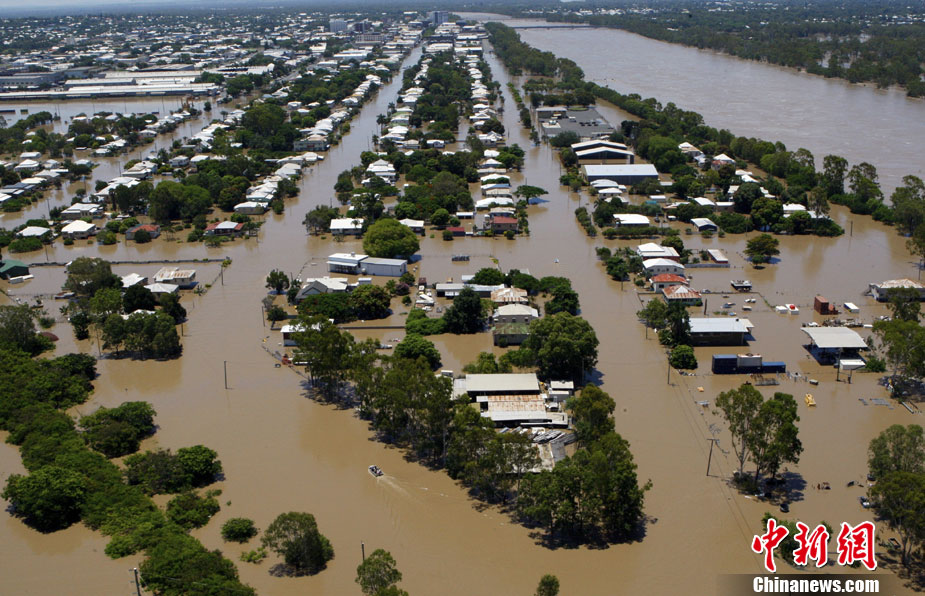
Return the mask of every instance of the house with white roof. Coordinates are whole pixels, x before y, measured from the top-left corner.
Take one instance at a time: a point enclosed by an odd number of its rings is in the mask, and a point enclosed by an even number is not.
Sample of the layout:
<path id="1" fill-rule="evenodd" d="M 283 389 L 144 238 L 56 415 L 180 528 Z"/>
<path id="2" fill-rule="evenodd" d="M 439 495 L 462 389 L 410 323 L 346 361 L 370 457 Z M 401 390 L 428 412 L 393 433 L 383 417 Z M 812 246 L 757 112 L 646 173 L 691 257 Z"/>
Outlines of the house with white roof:
<path id="1" fill-rule="evenodd" d="M 86 222 L 82 220 L 76 220 L 64 226 L 61 231 L 62 237 L 74 239 L 85 239 L 97 233 L 97 226 L 94 224 Z"/>
<path id="2" fill-rule="evenodd" d="M 362 235 L 364 222 L 364 218 L 336 218 L 331 220 L 329 230 L 333 234 L 351 235 L 358 236 Z"/>
<path id="3" fill-rule="evenodd" d="M 677 262 L 681 261 L 678 252 L 672 247 L 659 245 L 651 242 L 642 244 L 636 247 L 636 252 L 643 260 L 663 258 Z"/>
<path id="4" fill-rule="evenodd" d="M 614 221 L 616 227 L 643 227 L 652 225 L 650 220 L 646 215 L 631 213 L 618 213 L 613 215 Z"/>
<path id="5" fill-rule="evenodd" d="M 643 267 L 647 277 L 652 277 L 661 274 L 673 274 L 683 276 L 685 275 L 685 267 L 678 262 L 664 258 L 648 259 L 643 261 Z"/>

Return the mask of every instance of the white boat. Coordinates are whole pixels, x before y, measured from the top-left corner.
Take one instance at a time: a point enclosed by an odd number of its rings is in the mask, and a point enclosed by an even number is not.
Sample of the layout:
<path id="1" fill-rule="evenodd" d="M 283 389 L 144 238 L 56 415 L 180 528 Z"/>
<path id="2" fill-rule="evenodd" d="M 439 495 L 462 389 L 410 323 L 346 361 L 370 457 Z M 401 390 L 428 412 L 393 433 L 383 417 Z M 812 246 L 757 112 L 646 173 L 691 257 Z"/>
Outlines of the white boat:
<path id="1" fill-rule="evenodd" d="M 373 476 L 378 477 L 382 476 L 385 473 L 376 465 L 370 465 L 368 468 L 369 471 Z"/>

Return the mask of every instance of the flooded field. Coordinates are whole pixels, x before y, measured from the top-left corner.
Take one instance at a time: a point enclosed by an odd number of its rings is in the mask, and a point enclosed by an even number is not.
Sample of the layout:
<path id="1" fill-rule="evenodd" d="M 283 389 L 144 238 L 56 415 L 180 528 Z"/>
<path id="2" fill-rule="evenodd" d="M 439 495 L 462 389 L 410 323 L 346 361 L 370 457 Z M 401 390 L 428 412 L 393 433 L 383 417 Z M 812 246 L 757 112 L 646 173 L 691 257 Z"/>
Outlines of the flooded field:
<path id="1" fill-rule="evenodd" d="M 654 481 L 645 505 L 649 520 L 644 541 L 601 549 L 548 549 L 496 507 L 483 509 L 443 473 L 406 461 L 401 452 L 379 443 L 352 412 L 317 404 L 306 397 L 302 377 L 287 368 L 275 368 L 266 350 L 282 350 L 280 333 L 262 322 L 260 303 L 266 294 L 264 278 L 273 267 L 305 276 L 323 273 L 327 254 L 361 249 L 362 242 L 307 236 L 300 220 L 311 207 L 330 202 L 337 173 L 355 164 L 401 84 L 400 77 L 382 88 L 351 124 L 351 132 L 302 178 L 300 196 L 287 202 L 285 216 L 271 216 L 257 239 L 239 240 L 212 250 L 200 244 L 158 242 L 143 248 L 163 258 L 233 258 L 223 280 L 202 296 L 183 297 L 190 316 L 183 333 L 184 356 L 172 362 L 101 360 L 96 391 L 80 413 L 134 399 L 151 401 L 157 411 L 158 432 L 144 446 L 176 448 L 201 443 L 217 450 L 225 468 L 219 515 L 194 535 L 236 561 L 242 547 L 221 542 L 219 528 L 228 517 L 247 516 L 264 529 L 281 511 L 312 511 L 337 553 L 327 570 L 312 578 L 277 578 L 268 574 L 273 559 L 260 565 L 237 563 L 243 580 L 265 595 L 356 593 L 355 574 L 362 546 L 391 550 L 404 576 L 401 586 L 413 594 L 530 594 L 543 573 L 558 575 L 564 594 L 713 594 L 719 573 L 759 573 L 764 567 L 748 547 L 764 513 L 774 507 L 734 492 L 726 483 L 737 465 L 724 424 L 710 410 L 695 403 L 743 383 L 745 376 L 709 376 L 709 354 L 725 350 L 698 348 L 701 367 L 694 376 L 669 375 L 664 350 L 634 317 L 641 303 L 634 286 L 609 280 L 595 256 L 595 247 L 638 244 L 587 238 L 572 212 L 589 201 L 558 186 L 559 171 L 549 147 L 533 147 L 520 125 L 506 83 L 510 80 L 493 54 L 486 57 L 503 90 L 508 141 L 526 148 L 526 166 L 511 184 L 534 184 L 550 191 L 545 203 L 530 208 L 530 238 L 423 239 L 416 273 L 434 281 L 473 272 L 497 259 L 503 269 L 528 269 L 535 276 L 569 276 L 600 342 L 598 378 L 616 402 L 616 430 L 630 441 L 642 481 Z M 915 265 L 896 232 L 834 206 L 833 217 L 853 234 L 838 238 L 782 237 L 780 262 L 758 271 L 743 262 L 745 236 L 705 239 L 681 234 L 688 248 L 723 248 L 733 269 L 699 269 L 694 274 L 694 287 L 726 291 L 730 279 L 748 277 L 762 297 L 748 316 L 756 326 L 750 350 L 787 363 L 788 369 L 818 380 L 818 387 L 782 376 L 779 386 L 762 390 L 792 392 L 798 399 L 804 453 L 799 466 L 790 469 L 807 485 L 794 493 L 790 517 L 808 522 L 858 522 L 867 517 L 856 501 L 864 489 L 845 484 L 865 479 L 867 442 L 889 424 L 922 422 L 901 407 L 863 405 L 857 398 L 886 397 L 873 375 L 854 374 L 851 384 L 835 381 L 835 371 L 807 358 L 800 323 L 812 320 L 811 299 L 819 292 L 834 302 L 854 301 L 866 322 L 885 310 L 862 294 L 868 282 L 916 275 Z M 0 523 L 0 592 L 13 594 L 131 594 L 130 571 L 139 557 L 110 561 L 102 552 L 106 539 L 81 527 L 43 536 L 7 515 Z M 458 371 L 480 351 L 492 349 L 489 333 L 435 338 L 446 368 Z M 133 246 L 77 245 L 50 249 L 53 262 L 90 254 L 125 260 L 150 258 Z M 3 288 L 16 296 L 54 289 L 61 268 L 35 268 L 36 281 Z M 1 444 L 2 475 L 22 470 L 15 448 Z M 69 327 L 58 324 L 59 353 L 76 349 Z M 401 338 L 401 328 L 357 331 L 357 337 Z M 799 316 L 776 315 L 772 307 L 786 301 L 801 305 Z M 706 476 L 709 438 L 721 439 Z M 455 252 L 473 255 L 469 265 L 449 261 Z M 366 470 L 374 462 L 386 472 L 376 480 Z M 818 406 L 811 411 L 802 401 L 812 391 Z M 709 299 L 711 312 L 721 307 L 721 294 Z M 826 480 L 832 491 L 810 488 Z M 384 323 L 401 325 L 398 313 Z M 729 296 L 738 309 L 744 296 Z M 228 391 L 222 374 L 227 361 Z"/>

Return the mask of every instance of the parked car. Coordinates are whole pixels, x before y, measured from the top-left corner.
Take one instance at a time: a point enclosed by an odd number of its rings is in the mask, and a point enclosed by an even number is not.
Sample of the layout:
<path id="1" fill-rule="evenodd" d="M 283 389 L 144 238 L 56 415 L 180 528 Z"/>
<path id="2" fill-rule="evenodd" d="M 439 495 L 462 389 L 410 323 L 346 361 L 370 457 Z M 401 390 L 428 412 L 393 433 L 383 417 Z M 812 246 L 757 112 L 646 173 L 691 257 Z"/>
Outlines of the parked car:
<path id="1" fill-rule="evenodd" d="M 868 497 L 864 496 L 859 496 L 859 501 L 862 507 L 866 509 L 870 508 L 870 501 Z"/>

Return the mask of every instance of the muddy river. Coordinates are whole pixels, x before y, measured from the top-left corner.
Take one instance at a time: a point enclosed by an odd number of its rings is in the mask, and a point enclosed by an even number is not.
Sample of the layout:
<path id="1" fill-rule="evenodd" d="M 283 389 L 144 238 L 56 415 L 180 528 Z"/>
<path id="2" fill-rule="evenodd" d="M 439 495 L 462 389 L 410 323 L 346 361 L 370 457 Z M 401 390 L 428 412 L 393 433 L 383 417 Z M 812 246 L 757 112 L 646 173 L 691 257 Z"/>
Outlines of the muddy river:
<path id="1" fill-rule="evenodd" d="M 868 160 L 876 166 L 887 198 L 905 175 L 925 176 L 925 161 L 915 148 L 925 133 L 925 100 L 908 98 L 901 89 L 881 89 L 807 74 L 790 69 L 651 39 L 617 29 L 596 28 L 578 31 L 567 29 L 519 29 L 522 40 L 554 55 L 574 60 L 584 71 L 587 79 L 625 93 L 635 93 L 702 114 L 707 124 L 744 136 L 783 142 L 791 151 L 804 146 L 815 155 L 820 170 L 824 154 L 842 155 L 853 164 Z M 467 18 L 499 20 L 511 26 L 544 24 L 539 19 L 517 19 L 480 13 L 462 13 Z M 582 43 L 574 43 L 578 35 Z"/>
<path id="2" fill-rule="evenodd" d="M 497 258 L 502 268 L 528 269 L 533 275 L 568 275 L 581 298 L 582 311 L 601 339 L 598 378 L 617 403 L 616 427 L 631 443 L 642 481 L 654 481 L 645 505 L 649 518 L 644 541 L 601 549 L 548 549 L 498 509 L 482 509 L 445 475 L 405 461 L 400 451 L 378 443 L 354 413 L 317 404 L 306 397 L 299 374 L 275 367 L 267 351 L 283 350 L 280 333 L 263 324 L 260 305 L 266 273 L 275 267 L 304 276 L 323 273 L 326 254 L 361 249 L 360 240 L 340 243 L 306 234 L 300 220 L 312 206 L 330 202 L 337 173 L 357 163 L 376 130 L 375 119 L 397 95 L 401 77 L 383 87 L 351 124 L 351 132 L 318 165 L 306 170 L 299 197 L 289 201 L 285 215 L 270 216 L 258 239 L 237 240 L 220 248 L 160 240 L 144 248 L 163 258 L 232 258 L 232 264 L 204 295 L 183 297 L 191 315 L 183 330 L 184 355 L 172 362 L 101 361 L 96 391 L 81 412 L 131 399 L 149 400 L 158 412 L 159 432 L 144 446 L 176 448 L 201 443 L 217 450 L 225 467 L 221 513 L 195 536 L 237 562 L 242 547 L 221 542 L 219 528 L 228 517 L 247 516 L 264 529 L 280 511 L 312 511 L 337 552 L 326 571 L 312 578 L 276 578 L 267 573 L 274 560 L 258 565 L 237 563 L 243 580 L 263 594 L 357 594 L 354 578 L 362 546 L 391 550 L 404 576 L 401 586 L 413 594 L 530 594 L 543 574 L 557 574 L 564 593 L 583 595 L 713 593 L 720 573 L 759 573 L 763 564 L 748 546 L 768 505 L 738 494 L 726 484 L 736 464 L 722 421 L 697 403 L 743 382 L 746 377 L 706 375 L 710 353 L 730 350 L 698 349 L 701 367 L 696 376 L 668 375 L 665 352 L 634 318 L 641 301 L 633 286 L 611 282 L 595 259 L 595 247 L 637 244 L 587 238 L 572 214 L 589 196 L 571 195 L 558 186 L 559 170 L 548 147 L 531 147 L 505 84 L 510 80 L 494 55 L 487 55 L 493 74 L 502 84 L 508 142 L 527 148 L 525 169 L 511 182 L 541 186 L 551 193 L 529 211 L 531 237 L 508 240 L 502 238 L 424 239 L 416 272 L 434 281 L 473 272 Z M 808 358 L 799 324 L 812 319 L 812 297 L 820 292 L 836 303 L 854 301 L 867 322 L 884 310 L 862 294 L 869 281 L 916 275 L 915 265 L 895 232 L 835 207 L 833 217 L 853 233 L 836 239 L 782 237 L 780 262 L 757 272 L 743 262 L 744 235 L 710 239 L 681 235 L 689 248 L 723 248 L 733 268 L 695 271 L 693 286 L 725 291 L 731 278 L 749 277 L 762 297 L 748 316 L 756 326 L 750 350 L 787 363 L 788 369 L 819 380 L 818 387 L 784 377 L 776 388 L 798 396 L 804 456 L 792 470 L 806 486 L 793 492 L 792 517 L 809 523 L 865 520 L 857 499 L 864 489 L 845 485 L 865 478 L 867 442 L 888 424 L 922 422 L 901 407 L 865 405 L 857 399 L 886 396 L 872 375 L 854 374 L 852 385 L 835 380 L 835 371 Z M 102 552 L 107 539 L 80 526 L 43 536 L 11 517 L 0 515 L 0 592 L 12 594 L 132 594 L 131 571 L 137 556 L 111 562 Z M 492 349 L 489 333 L 435 338 L 446 368 L 458 371 L 480 351 Z M 51 249 L 50 261 L 65 261 L 83 254 L 130 260 L 144 258 L 135 246 L 76 245 Z M 34 282 L 4 289 L 25 299 L 63 281 L 62 268 L 36 268 Z M 15 447 L 0 443 L 0 475 L 23 470 Z M 59 353 L 76 349 L 69 327 L 58 323 Z M 799 316 L 776 315 L 771 306 L 787 301 L 801 305 Z M 404 335 L 399 328 L 357 332 L 390 341 Z M 720 438 L 709 477 L 705 474 L 710 437 Z M 215 277 L 216 265 L 194 264 L 209 281 Z M 454 252 L 473 255 L 469 265 L 449 261 Z M 375 462 L 386 474 L 374 480 L 365 469 Z M 818 407 L 808 410 L 801 397 L 813 392 Z M 823 481 L 832 483 L 829 492 L 809 488 Z M 720 295 L 710 298 L 710 310 L 719 309 Z M 229 390 L 224 390 L 223 365 L 227 362 Z M 156 265 L 135 268 L 152 274 Z M 45 260 L 40 252 L 25 261 Z M 420 48 L 406 62 L 417 61 Z"/>

